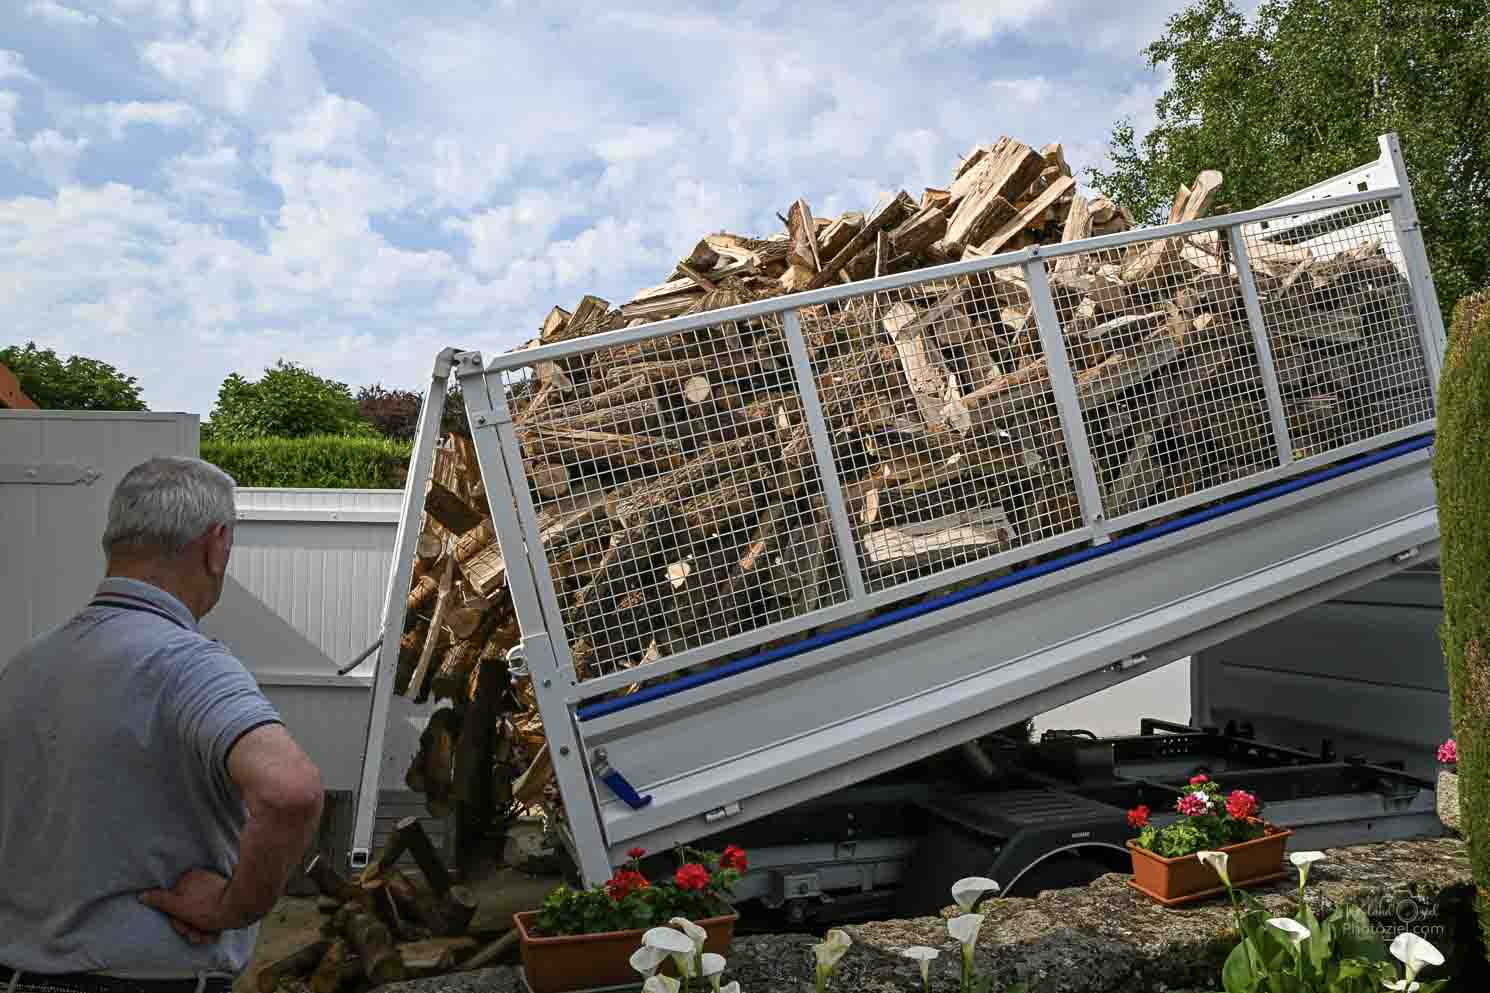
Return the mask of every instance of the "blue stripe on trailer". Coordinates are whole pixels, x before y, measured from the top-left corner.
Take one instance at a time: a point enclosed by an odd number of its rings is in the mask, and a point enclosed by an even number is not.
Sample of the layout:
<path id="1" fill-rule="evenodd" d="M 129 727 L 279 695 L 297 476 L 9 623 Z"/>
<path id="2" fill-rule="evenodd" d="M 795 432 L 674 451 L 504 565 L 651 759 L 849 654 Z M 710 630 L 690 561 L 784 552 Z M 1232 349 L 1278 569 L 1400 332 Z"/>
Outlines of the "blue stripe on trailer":
<path id="1" fill-rule="evenodd" d="M 708 684 L 800 654 L 982 596 L 1212 520 L 1258 504 L 1431 446 L 1436 435 L 1430 433 L 1318 472 L 1280 483 L 1207 509 L 1042 563 L 933 600 L 899 609 L 865 621 L 722 665 L 715 669 L 648 688 L 629 695 L 578 709 L 576 715 L 581 722 L 611 714 Z"/>

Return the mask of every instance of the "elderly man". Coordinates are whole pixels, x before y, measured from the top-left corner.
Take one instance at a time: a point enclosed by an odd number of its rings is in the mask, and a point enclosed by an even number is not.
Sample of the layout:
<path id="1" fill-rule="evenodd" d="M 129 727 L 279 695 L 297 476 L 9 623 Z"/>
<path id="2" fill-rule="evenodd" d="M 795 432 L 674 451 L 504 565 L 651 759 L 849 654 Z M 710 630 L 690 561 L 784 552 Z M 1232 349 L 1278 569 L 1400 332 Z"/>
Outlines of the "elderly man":
<path id="1" fill-rule="evenodd" d="M 0 671 L 0 993 L 33 990 L 90 993 L 226 993 L 253 953 L 258 922 L 275 903 L 308 847 L 320 816 L 323 794 L 318 771 L 292 739 L 244 666 L 222 646 L 199 633 L 198 621 L 216 605 L 223 588 L 233 538 L 234 482 L 217 468 L 193 458 L 155 458 L 132 469 L 114 490 L 103 540 L 108 572 L 90 603 L 64 624 L 34 641 Z"/>

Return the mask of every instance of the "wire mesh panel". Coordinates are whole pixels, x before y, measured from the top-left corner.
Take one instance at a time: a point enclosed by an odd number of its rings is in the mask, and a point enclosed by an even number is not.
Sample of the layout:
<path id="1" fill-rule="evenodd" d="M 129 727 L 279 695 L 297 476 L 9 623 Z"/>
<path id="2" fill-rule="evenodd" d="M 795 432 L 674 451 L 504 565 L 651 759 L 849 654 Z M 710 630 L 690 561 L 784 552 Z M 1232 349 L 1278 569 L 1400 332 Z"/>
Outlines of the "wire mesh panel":
<path id="1" fill-rule="evenodd" d="M 800 428 L 802 406 L 785 344 L 782 318 L 777 314 L 592 351 L 506 375 L 509 402 L 565 629 L 581 680 L 605 675 L 842 602 L 847 596 L 815 463 L 792 446 Z"/>
<path id="2" fill-rule="evenodd" d="M 1065 256 L 1047 264 L 1054 302 L 1059 315 L 1106 516 L 1112 519 L 1266 470 L 1278 464 L 1264 386 L 1238 280 L 1222 234 L 1209 231 L 1186 236 L 1142 241 L 1122 248 Z"/>
<path id="3" fill-rule="evenodd" d="M 1264 222 L 1246 230 L 1247 251 L 1259 293 L 1263 321 L 1274 356 L 1286 418 L 1296 458 L 1314 455 L 1428 420 L 1434 415 L 1432 392 L 1411 293 L 1387 200 L 1311 212 L 1285 221 Z"/>
<path id="4" fill-rule="evenodd" d="M 1084 527 L 1023 271 L 1011 268 L 925 282 L 801 311 L 801 320 L 866 587 L 871 593 Z"/>

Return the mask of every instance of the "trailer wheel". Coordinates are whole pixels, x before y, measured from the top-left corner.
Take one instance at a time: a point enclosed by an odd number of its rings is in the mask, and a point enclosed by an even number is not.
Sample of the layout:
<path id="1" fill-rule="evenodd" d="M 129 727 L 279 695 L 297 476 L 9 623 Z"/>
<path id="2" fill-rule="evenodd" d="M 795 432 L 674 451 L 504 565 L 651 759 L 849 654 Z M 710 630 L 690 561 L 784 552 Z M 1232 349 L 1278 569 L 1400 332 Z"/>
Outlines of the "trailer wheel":
<path id="1" fill-rule="evenodd" d="M 1040 862 L 1018 878 L 1002 895 L 1022 897 L 1036 897 L 1040 891 L 1086 886 L 1101 876 L 1113 871 L 1112 867 L 1088 856 L 1072 853 L 1062 853 Z"/>

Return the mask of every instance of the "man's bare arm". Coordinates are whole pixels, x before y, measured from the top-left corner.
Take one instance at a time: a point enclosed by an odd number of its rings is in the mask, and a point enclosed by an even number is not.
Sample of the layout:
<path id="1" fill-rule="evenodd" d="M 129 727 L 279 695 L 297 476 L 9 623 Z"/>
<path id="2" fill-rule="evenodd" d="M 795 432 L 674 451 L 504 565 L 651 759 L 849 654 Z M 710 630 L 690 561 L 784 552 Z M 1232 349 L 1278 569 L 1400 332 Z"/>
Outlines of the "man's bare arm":
<path id="1" fill-rule="evenodd" d="M 249 814 L 241 841 L 239 862 L 231 880 L 203 870 L 188 871 L 171 891 L 150 891 L 142 896 L 143 901 L 200 932 L 210 933 L 249 926 L 267 914 L 284 892 L 291 875 L 307 851 L 321 816 L 324 795 L 318 770 L 281 725 L 271 723 L 248 732 L 233 746 L 228 759 L 228 773 L 242 792 Z"/>

